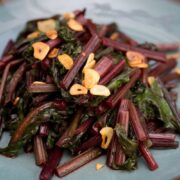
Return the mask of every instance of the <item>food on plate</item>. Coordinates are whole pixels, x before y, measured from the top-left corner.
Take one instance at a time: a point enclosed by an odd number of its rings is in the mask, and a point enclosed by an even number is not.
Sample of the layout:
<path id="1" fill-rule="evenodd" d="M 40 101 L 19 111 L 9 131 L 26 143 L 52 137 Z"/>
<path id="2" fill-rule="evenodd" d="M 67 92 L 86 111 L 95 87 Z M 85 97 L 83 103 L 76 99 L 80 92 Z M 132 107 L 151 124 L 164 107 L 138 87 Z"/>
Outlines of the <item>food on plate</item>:
<path id="1" fill-rule="evenodd" d="M 161 43 L 157 44 L 147 43 L 140 43 L 133 39 L 123 32 L 119 30 L 116 24 L 97 24 L 93 20 L 85 18 L 85 10 L 76 10 L 76 11 L 43 19 L 38 19 L 27 22 L 25 29 L 20 33 L 16 40 L 10 40 L 7 44 L 0 60 L 0 136 L 6 131 L 12 136 L 6 148 L 0 148 L 0 154 L 9 157 L 17 157 L 23 148 L 25 153 L 33 152 L 36 164 L 43 167 L 40 176 L 40 180 L 48 180 L 55 174 L 62 177 L 104 154 L 107 166 L 113 169 L 130 171 L 137 168 L 139 156 L 143 156 L 150 170 L 158 169 L 158 164 L 151 153 L 152 148 L 178 148 L 179 143 L 176 139 L 176 134 L 180 133 L 180 115 L 176 105 L 177 95 L 175 89 L 180 78 L 180 71 L 176 66 L 179 55 L 176 51 L 180 48 L 178 43 Z M 65 163 L 60 163 L 64 151 L 69 151 L 73 157 Z M 97 162 L 95 169 L 99 170 L 105 165 Z"/>

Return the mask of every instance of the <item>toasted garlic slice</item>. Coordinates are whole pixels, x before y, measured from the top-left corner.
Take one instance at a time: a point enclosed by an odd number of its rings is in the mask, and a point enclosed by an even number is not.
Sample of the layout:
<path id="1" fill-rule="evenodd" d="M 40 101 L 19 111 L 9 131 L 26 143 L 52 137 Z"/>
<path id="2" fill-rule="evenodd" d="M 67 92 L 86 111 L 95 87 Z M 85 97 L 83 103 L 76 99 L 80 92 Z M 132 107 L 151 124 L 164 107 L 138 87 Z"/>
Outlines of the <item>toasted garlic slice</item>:
<path id="1" fill-rule="evenodd" d="M 180 69 L 176 69 L 175 72 L 176 74 L 180 75 Z"/>
<path id="2" fill-rule="evenodd" d="M 142 64 L 133 65 L 135 66 L 131 65 L 131 67 L 143 68 L 144 69 L 148 68 L 148 64 L 144 63 L 140 63 Z"/>
<path id="3" fill-rule="evenodd" d="M 88 57 L 86 65 L 87 64 L 88 64 L 93 61 L 95 56 L 94 53 L 90 53 Z"/>
<path id="4" fill-rule="evenodd" d="M 100 163 L 96 163 L 96 170 L 99 170 L 104 167 L 104 164 Z"/>
<path id="5" fill-rule="evenodd" d="M 88 93 L 87 87 L 86 89 L 84 86 L 83 86 L 79 84 L 75 84 L 71 86 L 70 91 L 69 91 L 71 95 L 84 95 Z"/>
<path id="6" fill-rule="evenodd" d="M 16 97 L 13 103 L 13 104 L 15 107 L 18 103 L 20 99 L 20 97 Z"/>
<path id="7" fill-rule="evenodd" d="M 117 40 L 119 37 L 119 32 L 115 32 L 111 34 L 110 39 L 115 40 Z"/>
<path id="8" fill-rule="evenodd" d="M 94 53 L 90 53 L 88 57 L 87 61 L 83 69 L 83 73 L 86 71 L 84 70 L 89 68 L 90 69 L 94 68 L 94 67 L 96 63 L 96 61 L 94 59 Z"/>
<path id="9" fill-rule="evenodd" d="M 39 81 L 35 81 L 31 84 L 35 85 L 39 85 L 46 84 L 45 82 Z"/>
<path id="10" fill-rule="evenodd" d="M 101 148 L 106 149 L 109 147 L 111 140 L 113 136 L 113 129 L 110 127 L 105 127 L 101 129 L 100 132 L 102 139 Z"/>
<path id="11" fill-rule="evenodd" d="M 38 30 L 45 33 L 51 30 L 54 30 L 56 27 L 56 21 L 53 19 L 47 19 L 49 20 L 38 21 L 37 24 Z"/>
<path id="12" fill-rule="evenodd" d="M 89 89 L 93 88 L 96 84 L 98 84 L 100 77 L 99 73 L 96 71 L 92 69 L 85 69 L 84 74 L 84 79 L 83 83 L 86 88 Z"/>
<path id="13" fill-rule="evenodd" d="M 84 29 L 82 25 L 80 23 L 73 19 L 70 19 L 67 23 L 68 27 L 75 31 L 83 31 Z"/>
<path id="14" fill-rule="evenodd" d="M 41 32 L 36 31 L 34 32 L 33 32 L 28 35 L 27 34 L 27 39 L 33 39 L 39 37 L 40 33 Z"/>
<path id="15" fill-rule="evenodd" d="M 72 67 L 74 63 L 72 58 L 67 54 L 61 54 L 63 55 L 59 55 L 58 58 L 59 61 L 65 68 L 66 69 L 68 70 L 72 68 L 70 67 Z"/>
<path id="16" fill-rule="evenodd" d="M 153 76 L 149 76 L 147 79 L 148 83 L 150 86 L 154 83 L 155 79 L 155 77 Z"/>
<path id="17" fill-rule="evenodd" d="M 58 34 L 56 30 L 50 30 L 46 32 L 46 36 L 50 39 L 53 40 L 57 38 L 58 36 Z"/>
<path id="18" fill-rule="evenodd" d="M 34 50 L 34 56 L 36 59 L 43 60 L 46 56 L 48 53 L 50 49 L 50 48 L 46 43 L 40 42 L 36 42 L 32 44 L 32 46 Z"/>
<path id="19" fill-rule="evenodd" d="M 83 72 L 84 74 L 85 69 L 91 69 L 95 67 L 96 61 L 94 60 L 89 63 L 84 67 Z"/>
<path id="20" fill-rule="evenodd" d="M 93 95 L 104 96 L 109 96 L 110 95 L 110 91 L 106 86 L 100 85 L 96 85 L 94 86 L 90 89 L 90 93 Z"/>
<path id="21" fill-rule="evenodd" d="M 72 12 L 67 12 L 63 14 L 63 16 L 65 20 L 74 19 L 75 18 L 75 14 Z"/>
<path id="22" fill-rule="evenodd" d="M 148 68 L 148 64 L 146 63 L 146 59 L 144 55 L 138 52 L 132 51 L 128 51 L 126 54 L 126 58 L 127 56 L 129 66 L 133 68 Z"/>
<path id="23" fill-rule="evenodd" d="M 53 58 L 57 57 L 59 50 L 58 48 L 53 48 L 48 55 L 49 58 Z"/>

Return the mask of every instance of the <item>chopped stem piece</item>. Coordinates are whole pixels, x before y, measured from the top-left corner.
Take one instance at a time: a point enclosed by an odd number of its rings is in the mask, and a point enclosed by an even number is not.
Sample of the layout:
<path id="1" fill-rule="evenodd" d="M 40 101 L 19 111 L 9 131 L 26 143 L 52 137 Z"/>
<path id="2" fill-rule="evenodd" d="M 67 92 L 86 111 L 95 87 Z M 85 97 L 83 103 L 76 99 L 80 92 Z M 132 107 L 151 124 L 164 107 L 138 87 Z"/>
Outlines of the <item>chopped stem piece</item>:
<path id="1" fill-rule="evenodd" d="M 57 142 L 56 145 L 59 147 L 61 147 L 70 141 L 70 140 L 73 136 L 78 125 L 82 114 L 82 110 L 80 108 L 79 112 L 78 110 L 74 118 L 68 128 L 63 134 Z"/>
<path id="2" fill-rule="evenodd" d="M 120 100 L 121 99 L 126 95 L 129 90 L 134 84 L 139 77 L 141 73 L 139 69 L 137 69 L 133 72 L 133 76 L 132 74 L 130 81 L 121 88 L 114 94 L 109 97 L 106 102 L 106 103 L 110 108 L 114 108 L 118 103 Z"/>
<path id="3" fill-rule="evenodd" d="M 137 47 L 132 46 L 127 44 L 115 41 L 112 40 L 107 38 L 102 38 L 102 44 L 105 46 L 111 47 L 117 50 L 126 52 L 127 51 L 131 50 L 134 51 L 141 53 L 146 57 L 150 59 L 162 62 L 165 62 L 166 60 L 166 55 L 164 53 L 148 50 Z"/>
<path id="4" fill-rule="evenodd" d="M 75 62 L 73 66 L 67 73 L 64 77 L 61 83 L 62 87 L 66 89 L 68 89 L 68 88 L 72 82 L 74 78 L 80 69 L 81 69 L 90 53 L 94 52 L 94 51 L 99 44 L 100 42 L 99 38 L 96 36 L 95 36 L 91 38 L 86 45 L 84 49 L 80 55 Z"/>
<path id="5" fill-rule="evenodd" d="M 152 155 L 148 149 L 144 144 L 140 143 L 139 148 L 140 151 L 142 155 L 147 163 L 148 166 L 150 170 L 156 170 L 158 167 L 158 165 L 154 159 Z"/>
<path id="6" fill-rule="evenodd" d="M 56 172 L 57 176 L 59 177 L 63 177 L 67 175 L 73 171 L 74 171 L 84 165 L 101 155 L 102 151 L 98 148 L 92 148 L 79 155 L 75 157 L 69 161 L 57 167 Z"/>
<path id="7" fill-rule="evenodd" d="M 130 120 L 131 123 L 135 133 L 138 140 L 144 142 L 142 141 L 146 141 L 148 137 L 147 136 L 145 132 L 141 123 L 141 120 L 140 119 L 137 111 L 136 108 L 132 102 L 129 103 Z"/>
<path id="8" fill-rule="evenodd" d="M 59 161 L 60 161 L 63 154 L 63 152 L 59 147 L 55 146 L 53 150 L 51 152 L 48 158 L 48 160 L 45 166 L 43 167 L 41 172 L 40 175 L 39 179 L 42 180 L 50 180 L 53 175 L 55 170 L 58 165 Z"/>
<path id="9" fill-rule="evenodd" d="M 38 166 L 42 166 L 46 164 L 47 160 L 47 153 L 41 137 L 37 135 L 34 137 L 34 151 L 36 162 L 36 163 Z"/>

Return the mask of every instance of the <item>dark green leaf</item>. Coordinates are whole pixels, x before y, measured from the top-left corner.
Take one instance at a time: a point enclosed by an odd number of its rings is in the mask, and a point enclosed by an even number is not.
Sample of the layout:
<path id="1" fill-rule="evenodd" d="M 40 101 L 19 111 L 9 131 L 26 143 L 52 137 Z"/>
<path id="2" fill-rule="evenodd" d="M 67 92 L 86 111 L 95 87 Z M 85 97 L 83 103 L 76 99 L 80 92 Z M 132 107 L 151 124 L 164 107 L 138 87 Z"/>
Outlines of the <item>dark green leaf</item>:
<path id="1" fill-rule="evenodd" d="M 164 122 L 164 124 L 165 128 L 169 128 L 173 129 L 177 128 L 176 126 L 175 119 L 171 110 L 168 104 L 164 98 L 163 95 L 162 91 L 156 80 L 153 83 L 150 88 L 146 88 L 144 92 L 141 94 L 136 94 L 134 99 L 135 103 L 136 103 L 146 119 L 152 118 L 155 117 L 163 122 Z"/>
<path id="2" fill-rule="evenodd" d="M 82 47 L 78 41 L 74 42 L 68 42 L 62 45 L 61 48 L 62 53 L 65 53 L 73 57 L 77 57 L 81 52 L 82 51 Z"/>
<path id="3" fill-rule="evenodd" d="M 135 170 L 137 167 L 137 156 L 135 155 L 132 156 L 126 159 L 126 161 L 121 165 L 119 165 L 113 164 L 113 169 L 120 170 L 126 170 L 130 171 L 131 170 Z"/>
<path id="4" fill-rule="evenodd" d="M 67 26 L 63 25 L 60 25 L 58 31 L 60 39 L 61 38 L 66 42 L 71 42 L 75 40 L 74 34 L 72 30 L 70 30 Z"/>
<path id="5" fill-rule="evenodd" d="M 115 131 L 118 138 L 118 140 L 122 147 L 125 154 L 130 157 L 137 153 L 137 150 L 138 146 L 137 142 L 133 140 L 128 138 L 124 129 L 121 125 L 117 124 L 115 128 Z"/>
<path id="6" fill-rule="evenodd" d="M 107 87 L 112 91 L 112 90 L 116 90 L 124 84 L 128 82 L 129 81 L 129 77 L 132 71 L 131 69 L 127 69 L 127 70 L 123 72 L 112 80 L 108 85 Z"/>

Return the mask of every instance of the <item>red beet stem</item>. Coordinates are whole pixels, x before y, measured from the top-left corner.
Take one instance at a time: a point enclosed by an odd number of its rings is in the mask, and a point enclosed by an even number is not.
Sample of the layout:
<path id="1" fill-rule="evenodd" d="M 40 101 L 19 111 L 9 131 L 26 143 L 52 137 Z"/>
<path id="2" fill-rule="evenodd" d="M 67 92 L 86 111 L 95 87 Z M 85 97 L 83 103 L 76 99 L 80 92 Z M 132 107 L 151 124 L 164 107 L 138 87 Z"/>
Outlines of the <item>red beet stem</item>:
<path id="1" fill-rule="evenodd" d="M 10 82 L 9 83 L 8 87 L 10 88 L 7 89 L 7 93 L 5 101 L 4 105 L 5 104 L 6 104 L 11 101 L 12 101 L 13 95 L 17 87 L 18 83 L 22 80 L 23 76 L 24 72 L 25 73 L 27 66 L 26 62 L 25 64 L 24 62 L 17 70 L 13 76 Z"/>
<path id="2" fill-rule="evenodd" d="M 55 85 L 53 84 L 31 84 L 28 88 L 28 92 L 31 93 L 44 93 L 57 92 L 57 89 Z"/>
<path id="3" fill-rule="evenodd" d="M 156 44 L 157 48 L 158 46 L 159 51 L 166 51 L 164 52 L 171 51 L 175 51 L 179 50 L 180 46 L 180 43 L 176 42 L 172 42 L 174 43 L 166 43 Z"/>
<path id="4" fill-rule="evenodd" d="M 55 108 L 59 109 L 59 105 L 58 107 L 54 101 L 49 101 L 51 102 L 47 102 L 35 108 L 31 111 L 28 114 L 19 125 L 18 127 L 11 138 L 10 143 L 16 143 L 21 139 L 24 134 L 25 131 L 27 127 L 36 121 L 36 118 L 33 118 L 43 111 L 49 108 Z M 61 108 L 60 110 L 62 110 Z"/>
<path id="5" fill-rule="evenodd" d="M 167 141 L 166 139 L 165 141 L 160 139 L 151 139 L 152 145 L 152 147 L 157 148 L 178 148 L 179 146 L 179 142 L 170 140 Z"/>
<path id="6" fill-rule="evenodd" d="M 111 47 L 117 50 L 126 52 L 127 51 L 135 51 L 141 53 L 146 57 L 152 60 L 160 61 L 161 62 L 166 62 L 166 55 L 164 53 L 148 50 L 137 47 L 132 46 L 127 44 L 115 41 L 112 40 L 107 38 L 103 38 L 102 40 L 102 44 L 105 46 Z"/>
<path id="7" fill-rule="evenodd" d="M 61 43 L 61 40 L 57 38 L 57 39 L 47 41 L 46 44 L 49 45 L 50 49 L 52 49 L 57 46 L 57 45 Z"/>
<path id="8" fill-rule="evenodd" d="M 111 68 L 112 70 L 113 64 L 112 58 L 111 60 L 110 57 L 105 56 L 101 58 L 96 65 L 94 69 L 98 72 L 101 78 L 102 78 L 107 74 L 109 74 L 110 70 Z"/>
<path id="9" fill-rule="evenodd" d="M 80 125 L 76 130 L 74 134 L 74 135 L 78 135 L 85 132 L 85 130 L 86 132 L 88 128 L 92 125 L 93 121 L 92 119 L 88 119 Z"/>
<path id="10" fill-rule="evenodd" d="M 10 55 L 5 56 L 0 59 L 0 71 L 4 69 L 4 68 L 9 62 L 13 60 L 13 55 L 10 54 Z"/>
<path id="11" fill-rule="evenodd" d="M 64 77 L 61 83 L 61 86 L 64 88 L 68 89 L 68 88 L 72 82 L 74 78 L 78 72 L 82 67 L 90 53 L 94 52 L 94 51 L 99 44 L 100 42 L 99 38 L 96 36 L 95 36 L 91 38 L 86 45 L 83 51 L 80 55 L 75 62 L 73 66 Z"/>
<path id="12" fill-rule="evenodd" d="M 107 73 L 106 74 L 100 81 L 99 84 L 104 85 L 105 85 L 109 82 L 115 77 L 124 69 L 125 65 L 125 61 L 123 60 L 122 59 L 119 63 L 114 66 L 114 68 L 112 68 L 112 70 Z"/>
<path id="13" fill-rule="evenodd" d="M 102 140 L 100 135 L 96 135 L 92 137 L 80 145 L 75 151 L 76 153 L 80 153 L 86 151 L 86 150 L 91 148 L 94 147 L 99 146 L 100 145 Z"/>
<path id="14" fill-rule="evenodd" d="M 71 123 L 69 127 L 68 128 L 59 139 L 56 144 L 58 147 L 62 147 L 64 144 L 68 143 L 73 136 L 78 125 L 82 114 L 82 110 L 80 109 L 81 110 L 77 111 L 76 116 L 75 114 L 74 118 Z"/>
<path id="15" fill-rule="evenodd" d="M 146 85 L 147 87 L 147 79 L 148 73 L 147 69 L 142 69 L 141 71 L 142 75 L 141 73 L 141 79 L 145 86 Z"/>
<path id="16" fill-rule="evenodd" d="M 40 95 L 39 95 L 33 98 L 32 104 L 36 106 L 37 106 L 48 98 L 49 95 L 47 94 L 42 94 Z"/>
<path id="17" fill-rule="evenodd" d="M 120 105 L 118 113 L 119 112 L 124 111 L 128 111 L 129 104 L 129 100 L 127 99 L 122 99 Z M 119 113 L 118 115 L 118 119 L 120 119 Z"/>
<path id="18" fill-rule="evenodd" d="M 77 21 L 84 26 L 87 22 L 87 19 L 85 17 L 85 11 L 87 10 L 79 10 L 79 12 L 77 11 L 74 12 L 76 21 Z"/>
<path id="19" fill-rule="evenodd" d="M 180 80 L 180 75 L 175 72 L 171 72 L 173 73 L 168 73 L 168 74 L 162 77 L 161 78 L 162 82 L 165 83 L 169 82 L 170 81 Z"/>
<path id="20" fill-rule="evenodd" d="M 34 81 L 34 77 L 32 72 L 31 71 L 27 71 L 29 72 L 26 72 L 26 86 L 30 86 Z"/>
<path id="21" fill-rule="evenodd" d="M 149 133 L 149 138 L 154 139 L 163 140 L 167 140 L 168 141 L 169 140 L 174 141 L 176 137 L 176 134 L 171 134 L 173 133 L 169 134 L 171 133 Z"/>
<path id="22" fill-rule="evenodd" d="M 1 105 L 4 90 L 6 83 L 7 78 L 11 67 L 12 67 L 22 62 L 22 60 L 15 60 L 11 62 L 6 66 L 6 67 L 3 73 L 0 87 L 0 103 Z"/>
<path id="23" fill-rule="evenodd" d="M 118 113 L 117 119 L 117 123 L 118 123 L 124 128 L 126 133 L 128 134 L 129 120 L 129 112 L 127 111 L 120 110 Z"/>
<path id="24" fill-rule="evenodd" d="M 98 133 L 99 135 L 99 132 L 102 128 L 106 126 L 106 123 L 108 119 L 109 115 L 108 111 L 107 113 L 105 113 L 99 117 L 97 121 L 93 124 L 92 129 L 93 133 L 97 135 Z"/>
<path id="25" fill-rule="evenodd" d="M 40 175 L 39 179 L 42 180 L 50 180 L 53 175 L 55 170 L 58 165 L 58 164 L 62 157 L 63 153 L 63 152 L 60 148 L 55 146 L 53 150 L 52 150 L 50 154 L 47 162 L 45 166 L 43 167 L 41 172 Z"/>
<path id="26" fill-rule="evenodd" d="M 116 149 L 116 145 L 117 139 L 114 133 L 112 140 L 111 139 L 111 143 L 108 149 L 106 163 L 108 166 L 108 167 L 112 168 L 115 158 Z"/>
<path id="27" fill-rule="evenodd" d="M 177 83 L 175 82 L 169 82 L 165 84 L 165 88 L 169 91 L 172 89 L 177 88 Z"/>
<path id="28" fill-rule="evenodd" d="M 170 71 L 176 67 L 177 63 L 177 61 L 175 60 L 169 60 L 164 64 L 160 64 L 162 63 L 157 64 L 154 68 L 150 70 L 149 75 L 150 76 L 154 76 L 156 77 L 161 75 L 165 73 L 169 73 Z"/>
<path id="29" fill-rule="evenodd" d="M 127 134 L 128 134 L 129 120 L 128 104 L 128 100 L 124 99 L 121 102 L 120 106 L 119 107 L 116 123 L 121 125 L 124 129 L 126 133 Z M 116 146 L 115 159 L 115 164 L 118 165 L 122 165 L 125 161 L 126 157 L 120 144 L 117 140 L 116 142 Z"/>
<path id="30" fill-rule="evenodd" d="M 99 32 L 98 33 L 99 37 L 104 37 L 107 33 L 109 29 L 109 26 L 107 25 L 102 25 L 100 28 Z"/>
<path id="31" fill-rule="evenodd" d="M 169 94 L 172 100 L 172 101 L 176 102 L 178 97 L 178 93 L 173 91 L 170 91 Z"/>
<path id="32" fill-rule="evenodd" d="M 125 44 L 126 43 L 133 46 L 137 46 L 138 44 L 138 42 L 133 39 L 128 35 L 123 32 L 120 31 L 119 34 L 120 37 L 118 38 L 123 39 L 124 42 L 125 40 Z"/>
<path id="33" fill-rule="evenodd" d="M 36 161 L 36 163 L 38 166 L 42 166 L 46 164 L 47 160 L 47 153 L 41 137 L 37 135 L 34 137 L 34 153 Z"/>
<path id="34" fill-rule="evenodd" d="M 91 35 L 93 36 L 97 36 L 96 24 L 93 23 L 92 20 L 88 19 L 85 24 L 85 25 L 88 29 Z"/>
<path id="35" fill-rule="evenodd" d="M 158 167 L 158 165 L 152 155 L 148 149 L 144 144 L 140 143 L 139 148 L 140 151 L 143 157 L 147 163 L 148 166 L 150 170 L 156 170 Z"/>
<path id="36" fill-rule="evenodd" d="M 82 9 L 78 9 L 74 11 L 73 12 L 76 18 L 82 15 L 84 16 L 86 12 L 86 8 Z"/>
<path id="37" fill-rule="evenodd" d="M 108 107 L 113 108 L 117 105 L 120 100 L 121 99 L 126 95 L 129 90 L 134 84 L 139 77 L 141 73 L 142 72 L 138 69 L 136 69 L 133 73 L 129 82 L 117 91 L 118 92 L 112 95 L 107 99 L 106 103 Z"/>
<path id="38" fill-rule="evenodd" d="M 61 111 L 62 110 L 66 110 L 67 106 L 67 104 L 64 100 L 60 99 L 57 99 L 53 101 L 53 107 Z"/>
<path id="39" fill-rule="evenodd" d="M 63 177 L 67 175 L 73 171 L 74 171 L 84 165 L 96 158 L 100 156 L 102 152 L 101 149 L 97 148 L 92 148 L 79 155 L 75 157 L 69 161 L 57 167 L 56 172 L 57 176 L 59 177 Z"/>
<path id="40" fill-rule="evenodd" d="M 155 131 L 156 128 L 157 130 L 157 124 L 154 122 L 151 121 L 146 124 L 148 131 L 149 133 L 150 131 L 150 133 Z"/>
<path id="41" fill-rule="evenodd" d="M 136 108 L 132 102 L 129 102 L 129 106 L 130 120 L 131 123 L 136 136 L 139 141 L 144 141 L 148 139 L 148 138 L 145 131 L 144 130 L 140 120 L 140 118 L 136 109 Z"/>
<path id="42" fill-rule="evenodd" d="M 97 105 L 99 106 L 95 108 L 96 113 L 98 114 L 102 114 L 108 109 L 105 103 L 104 102 L 102 103 L 99 105 Z"/>

